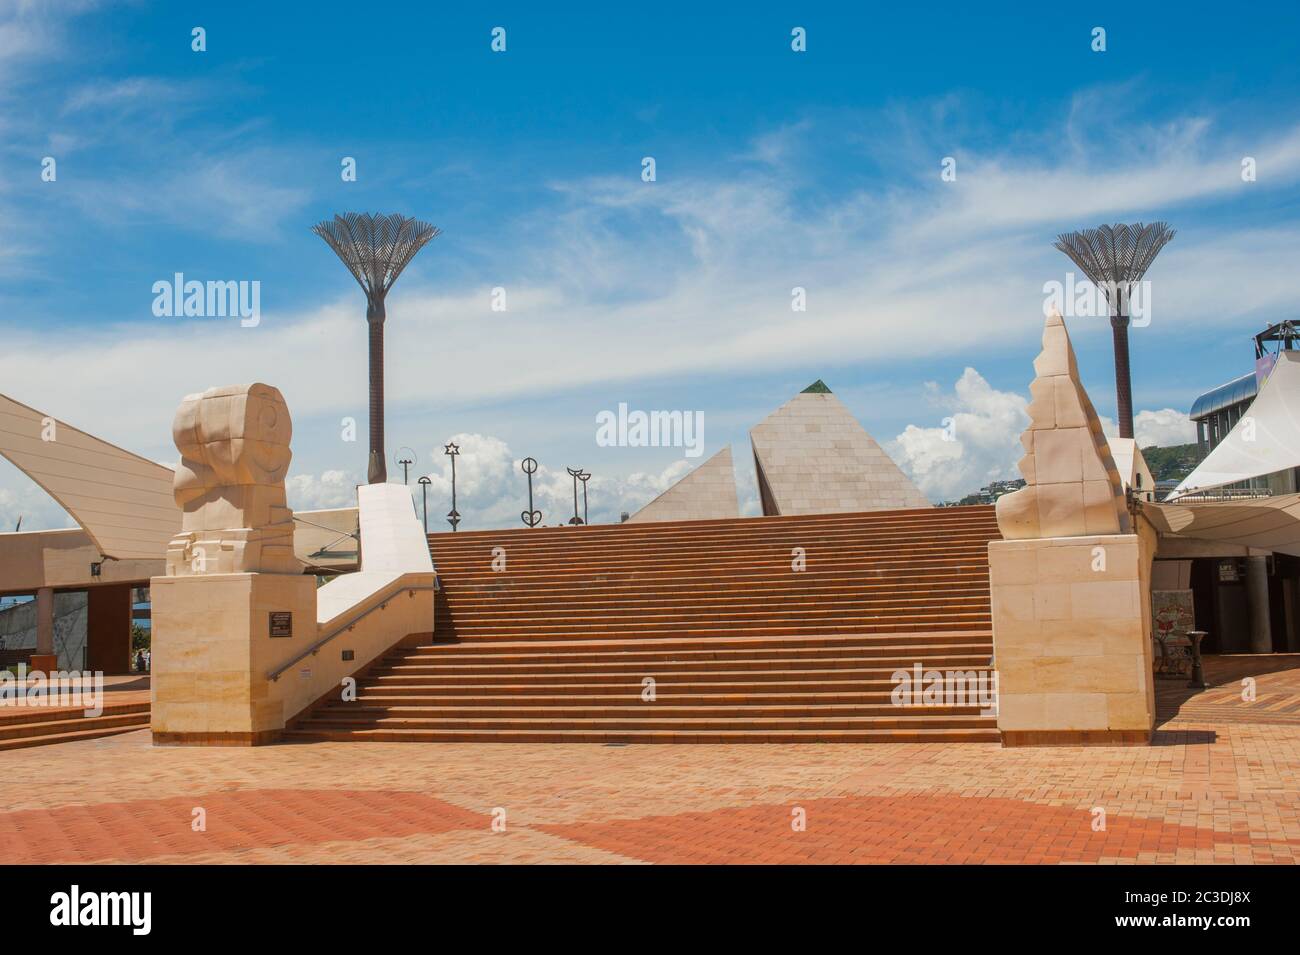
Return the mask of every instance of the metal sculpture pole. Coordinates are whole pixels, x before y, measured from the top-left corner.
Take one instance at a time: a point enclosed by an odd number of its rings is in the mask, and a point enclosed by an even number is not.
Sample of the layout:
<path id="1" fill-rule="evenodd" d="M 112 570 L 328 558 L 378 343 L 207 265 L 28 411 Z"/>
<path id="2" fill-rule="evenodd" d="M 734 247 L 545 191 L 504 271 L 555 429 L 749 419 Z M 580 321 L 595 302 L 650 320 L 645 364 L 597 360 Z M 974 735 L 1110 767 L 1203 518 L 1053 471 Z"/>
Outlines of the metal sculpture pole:
<path id="1" fill-rule="evenodd" d="M 444 454 L 450 457 L 451 463 L 451 479 L 452 507 L 447 516 L 448 522 L 451 526 L 454 533 L 461 519 L 456 507 L 456 458 L 459 454 L 459 448 L 456 444 L 449 442 L 444 448 Z"/>
<path id="2" fill-rule="evenodd" d="M 577 475 L 577 479 L 582 482 L 583 500 L 583 524 L 589 523 L 588 514 L 587 481 L 591 478 L 591 474 L 585 471 Z"/>
<path id="3" fill-rule="evenodd" d="M 422 504 L 424 533 L 428 535 L 427 495 L 431 480 L 427 475 L 419 477 L 418 482 L 421 486 L 422 494 Z"/>
<path id="4" fill-rule="evenodd" d="M 528 509 L 521 513 L 522 523 L 531 528 L 536 527 L 542 518 L 542 513 L 534 508 L 532 475 L 538 470 L 538 463 L 533 457 L 527 457 L 521 461 L 521 470 L 527 475 L 528 491 Z"/>
<path id="5" fill-rule="evenodd" d="M 414 462 L 415 452 L 408 448 L 402 447 L 395 456 L 396 463 L 403 468 L 403 479 L 404 485 L 409 486 L 409 468 Z M 405 451 L 405 457 L 402 456 Z"/>
<path id="6" fill-rule="evenodd" d="M 573 493 L 574 515 L 572 519 L 568 522 L 571 525 L 581 525 L 585 522 L 578 516 L 577 493 L 577 487 L 579 478 L 583 473 L 581 469 L 565 468 L 573 478 Z"/>
<path id="7" fill-rule="evenodd" d="M 1162 221 L 1145 225 L 1140 222 L 1132 225 L 1116 224 L 1059 235 L 1054 247 L 1066 254 L 1107 297 L 1110 306 L 1117 396 L 1117 416 L 1120 437 L 1133 438 L 1133 417 L 1128 332 L 1130 320 L 1129 308 L 1132 289 L 1142 278 L 1160 251 L 1175 236 L 1175 231 Z"/>
<path id="8" fill-rule="evenodd" d="M 383 325 L 386 315 L 385 304 L 386 296 L 401 273 L 421 248 L 441 232 L 439 228 L 422 221 L 400 215 L 347 213 L 319 223 L 312 230 L 324 240 L 345 264 L 366 294 L 369 335 L 369 452 L 367 468 L 367 483 L 384 483 L 387 478 L 384 445 L 384 392 Z"/>

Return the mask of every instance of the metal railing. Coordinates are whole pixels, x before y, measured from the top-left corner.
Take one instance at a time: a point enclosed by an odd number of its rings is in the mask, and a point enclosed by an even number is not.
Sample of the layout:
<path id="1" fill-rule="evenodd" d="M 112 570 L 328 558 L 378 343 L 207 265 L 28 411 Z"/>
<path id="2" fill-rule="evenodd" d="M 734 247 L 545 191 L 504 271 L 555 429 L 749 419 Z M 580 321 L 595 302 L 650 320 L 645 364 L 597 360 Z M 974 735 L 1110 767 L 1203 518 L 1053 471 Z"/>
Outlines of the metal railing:
<path id="1" fill-rule="evenodd" d="M 1217 488 L 1200 491 L 1192 490 L 1172 500 L 1165 499 L 1162 503 L 1179 504 L 1186 503 L 1231 501 L 1264 499 L 1273 496 L 1270 490 L 1266 488 Z"/>
<path id="2" fill-rule="evenodd" d="M 402 585 L 388 588 L 391 592 L 378 603 L 357 614 L 322 637 L 291 660 L 268 673 L 266 678 L 271 682 L 276 682 L 282 674 L 309 656 L 315 656 L 322 647 L 341 633 L 352 630 L 356 624 L 372 613 L 386 609 L 390 600 L 397 596 L 405 589 L 410 597 L 419 591 L 434 591 L 438 588 L 434 585 Z"/>

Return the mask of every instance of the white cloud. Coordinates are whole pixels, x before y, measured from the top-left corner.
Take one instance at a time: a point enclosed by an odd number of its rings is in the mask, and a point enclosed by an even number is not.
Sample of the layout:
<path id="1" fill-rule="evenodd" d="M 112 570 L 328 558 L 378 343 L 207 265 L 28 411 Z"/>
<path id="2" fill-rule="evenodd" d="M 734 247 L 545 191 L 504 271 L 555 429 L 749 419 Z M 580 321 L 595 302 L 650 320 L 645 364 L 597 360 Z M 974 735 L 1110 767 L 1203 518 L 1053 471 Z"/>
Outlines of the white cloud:
<path id="1" fill-rule="evenodd" d="M 306 473 L 292 474 L 285 480 L 287 503 L 293 510 L 314 510 L 356 506 L 356 486 L 364 482 L 363 477 L 341 470 L 327 470 L 318 476 Z"/>
<path id="2" fill-rule="evenodd" d="M 1196 442 L 1196 427 L 1186 413 L 1169 408 L 1159 410 L 1146 410 L 1136 413 L 1134 421 L 1134 432 L 1139 447 L 1167 447 Z"/>
<path id="3" fill-rule="evenodd" d="M 1168 447 L 1196 442 L 1196 428 L 1186 413 L 1170 408 L 1157 410 L 1143 410 L 1134 414 L 1134 433 L 1138 447 Z M 1117 424 L 1111 417 L 1099 416 L 1104 432 L 1108 438 L 1117 437 L 1119 433 Z"/>
<path id="4" fill-rule="evenodd" d="M 945 413 L 946 421 L 937 426 L 908 425 L 889 447 L 890 453 L 926 495 L 936 502 L 958 498 L 994 480 L 1017 476 L 1014 472 L 1015 464 L 1024 453 L 1018 439 L 1028 422 L 1027 399 L 1019 394 L 994 390 L 975 369 L 968 367 L 957 381 L 951 395 L 942 394 L 935 383 L 929 383 L 933 403 Z"/>
<path id="5" fill-rule="evenodd" d="M 0 459 L 0 532 L 10 532 L 16 530 L 21 517 L 23 530 L 68 528 L 77 526 L 70 515 L 42 489 L 30 481 L 19 470 L 4 459 Z"/>
<path id="6" fill-rule="evenodd" d="M 1026 396 L 994 390 L 976 370 L 968 367 L 954 385 L 952 395 L 942 394 L 935 383 L 928 384 L 933 402 L 951 422 L 949 427 L 908 425 L 889 447 L 890 454 L 930 499 L 939 502 L 958 499 L 996 480 L 1020 478 L 1017 463 L 1024 453 L 1019 437 L 1029 422 Z M 1139 411 L 1135 416 L 1135 433 L 1140 447 L 1181 445 L 1195 440 L 1195 427 L 1183 412 L 1170 408 Z M 1098 416 L 1107 437 L 1117 437 L 1119 431 L 1112 418 Z"/>

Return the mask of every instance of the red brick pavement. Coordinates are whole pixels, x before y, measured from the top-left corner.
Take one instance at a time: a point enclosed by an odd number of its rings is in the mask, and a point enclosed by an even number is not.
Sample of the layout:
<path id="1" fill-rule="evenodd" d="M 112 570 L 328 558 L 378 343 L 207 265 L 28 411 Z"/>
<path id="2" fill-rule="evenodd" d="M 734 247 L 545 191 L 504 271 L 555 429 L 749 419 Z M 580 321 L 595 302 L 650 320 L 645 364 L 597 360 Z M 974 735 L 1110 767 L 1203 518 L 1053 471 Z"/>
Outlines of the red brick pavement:
<path id="1" fill-rule="evenodd" d="M 1209 669 L 1213 690 L 1193 695 L 1174 682 L 1161 685 L 1156 745 L 1148 747 L 1003 749 L 989 744 L 662 746 L 411 744 L 331 743 L 251 748 L 153 747 L 147 732 L 0 754 L 0 857 L 10 862 L 740 862 L 1126 863 L 1143 862 L 1293 863 L 1300 854 L 1300 729 L 1292 715 L 1300 698 L 1300 657 L 1215 659 Z M 1242 679 L 1254 679 L 1255 700 L 1242 699 Z M 804 831 L 791 827 L 796 807 L 807 813 Z M 205 832 L 192 827 L 196 807 L 205 810 Z M 1094 828 L 1095 810 L 1104 811 L 1105 828 Z"/>

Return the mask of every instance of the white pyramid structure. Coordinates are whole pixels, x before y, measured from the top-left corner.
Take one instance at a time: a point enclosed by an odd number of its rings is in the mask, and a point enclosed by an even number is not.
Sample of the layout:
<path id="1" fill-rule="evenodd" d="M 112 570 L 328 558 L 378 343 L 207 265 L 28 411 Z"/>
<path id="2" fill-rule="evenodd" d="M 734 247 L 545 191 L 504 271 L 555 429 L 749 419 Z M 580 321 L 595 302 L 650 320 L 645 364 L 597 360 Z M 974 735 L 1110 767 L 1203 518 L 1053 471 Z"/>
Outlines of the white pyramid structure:
<path id="1" fill-rule="evenodd" d="M 629 518 L 629 522 L 652 522 L 735 518 L 740 516 L 731 449 L 728 445 L 693 470 Z"/>
<path id="2" fill-rule="evenodd" d="M 930 502 L 820 380 L 767 417 L 750 431 L 761 501 L 764 515 L 796 515 L 931 507 Z"/>

